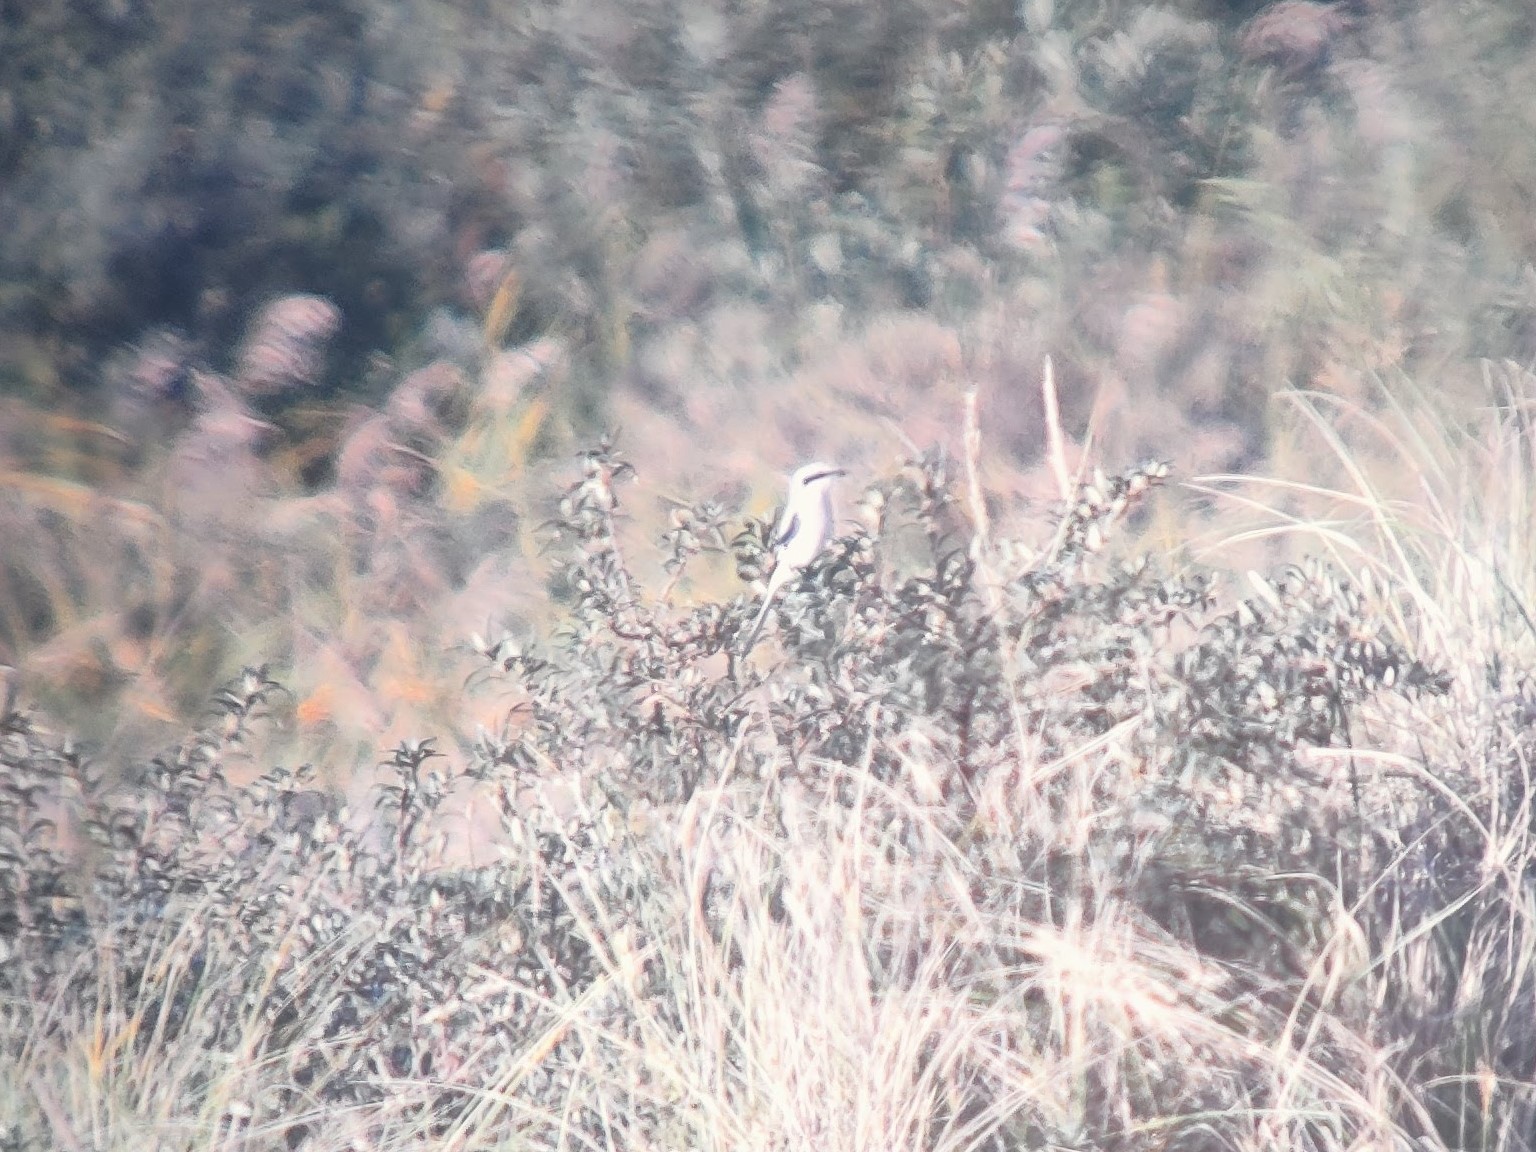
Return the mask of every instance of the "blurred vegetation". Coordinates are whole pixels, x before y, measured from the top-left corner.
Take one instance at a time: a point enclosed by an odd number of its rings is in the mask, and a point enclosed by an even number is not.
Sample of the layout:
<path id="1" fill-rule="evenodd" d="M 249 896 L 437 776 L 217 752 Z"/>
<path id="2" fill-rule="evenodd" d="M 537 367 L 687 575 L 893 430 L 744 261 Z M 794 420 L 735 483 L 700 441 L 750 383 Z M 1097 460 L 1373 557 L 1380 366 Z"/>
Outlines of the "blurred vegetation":
<path id="1" fill-rule="evenodd" d="M 1521 208 L 1535 168 L 1526 104 L 1503 81 L 1531 64 L 1534 18 L 1522 3 L 1080 3 L 682 3 L 489 5 L 420 0 L 390 6 L 266 4 L 211 23 L 187 0 L 15 7 L 1 66 L 0 203 L 12 224 L 0 242 L 9 383 L 45 395 L 91 385 L 102 350 L 170 324 L 221 368 L 255 307 L 278 292 L 310 291 L 332 299 L 346 318 L 326 390 L 363 387 L 370 354 L 400 355 L 436 307 L 463 303 L 463 265 L 478 250 L 507 247 L 523 281 L 515 337 L 557 327 L 578 346 L 595 402 L 646 364 L 645 349 L 728 298 L 785 319 L 819 301 L 834 302 L 850 325 L 890 309 L 921 309 L 956 324 L 989 307 L 1008 307 L 1034 343 L 1054 347 L 1073 386 L 1091 390 L 1107 370 L 1190 404 L 1194 369 L 1205 405 L 1257 435 L 1254 404 L 1280 383 L 1306 381 L 1344 350 L 1387 344 L 1408 370 L 1466 356 L 1526 358 L 1532 237 Z M 1164 332 L 1121 330 L 1128 307 L 1167 299 Z"/>

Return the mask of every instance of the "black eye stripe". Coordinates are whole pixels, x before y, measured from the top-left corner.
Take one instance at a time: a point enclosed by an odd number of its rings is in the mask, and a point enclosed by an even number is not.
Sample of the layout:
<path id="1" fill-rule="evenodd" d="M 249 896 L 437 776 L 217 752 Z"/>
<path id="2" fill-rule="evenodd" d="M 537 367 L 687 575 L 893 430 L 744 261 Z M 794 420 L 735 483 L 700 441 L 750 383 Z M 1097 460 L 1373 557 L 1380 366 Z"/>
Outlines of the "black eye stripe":
<path id="1" fill-rule="evenodd" d="M 802 483 L 807 485 L 816 481 L 830 477 L 840 476 L 844 474 L 843 469 L 831 469 L 814 473 L 804 478 Z"/>

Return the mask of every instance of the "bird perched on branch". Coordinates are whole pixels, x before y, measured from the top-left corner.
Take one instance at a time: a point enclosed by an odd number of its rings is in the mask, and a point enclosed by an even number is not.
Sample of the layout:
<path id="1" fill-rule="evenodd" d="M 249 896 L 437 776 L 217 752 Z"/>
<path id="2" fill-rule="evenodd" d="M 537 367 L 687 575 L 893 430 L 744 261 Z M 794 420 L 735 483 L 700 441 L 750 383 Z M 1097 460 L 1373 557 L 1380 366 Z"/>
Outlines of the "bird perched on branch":
<path id="1" fill-rule="evenodd" d="M 802 572 L 824 549 L 832 537 L 834 522 L 831 485 L 836 478 L 845 474 L 844 470 L 833 465 L 819 462 L 802 466 L 791 477 L 785 506 L 771 541 L 775 562 L 761 608 L 742 648 L 743 655 L 750 651 L 762 629 L 775 596 L 785 583 Z"/>

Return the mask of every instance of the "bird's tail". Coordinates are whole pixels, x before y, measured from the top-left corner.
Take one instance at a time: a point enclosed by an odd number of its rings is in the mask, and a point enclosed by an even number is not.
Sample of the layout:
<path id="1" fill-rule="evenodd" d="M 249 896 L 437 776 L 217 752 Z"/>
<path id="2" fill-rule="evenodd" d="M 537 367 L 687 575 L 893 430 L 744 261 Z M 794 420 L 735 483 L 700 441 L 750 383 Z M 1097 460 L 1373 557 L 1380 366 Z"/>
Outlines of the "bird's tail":
<path id="1" fill-rule="evenodd" d="M 771 585 L 765 594 L 762 606 L 740 650 L 742 656 L 747 655 L 750 651 L 759 637 L 764 625 L 774 597 L 775 587 Z"/>

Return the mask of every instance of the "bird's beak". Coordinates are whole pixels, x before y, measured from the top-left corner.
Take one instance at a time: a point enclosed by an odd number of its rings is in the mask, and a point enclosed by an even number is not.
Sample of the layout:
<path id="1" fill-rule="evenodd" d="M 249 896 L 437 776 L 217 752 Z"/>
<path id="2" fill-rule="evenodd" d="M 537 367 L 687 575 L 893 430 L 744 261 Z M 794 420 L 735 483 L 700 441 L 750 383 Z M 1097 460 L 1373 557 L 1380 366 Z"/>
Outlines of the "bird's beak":
<path id="1" fill-rule="evenodd" d="M 845 469 L 838 468 L 833 468 L 815 473 L 806 479 L 806 484 L 828 478 L 843 476 L 847 474 Z"/>

